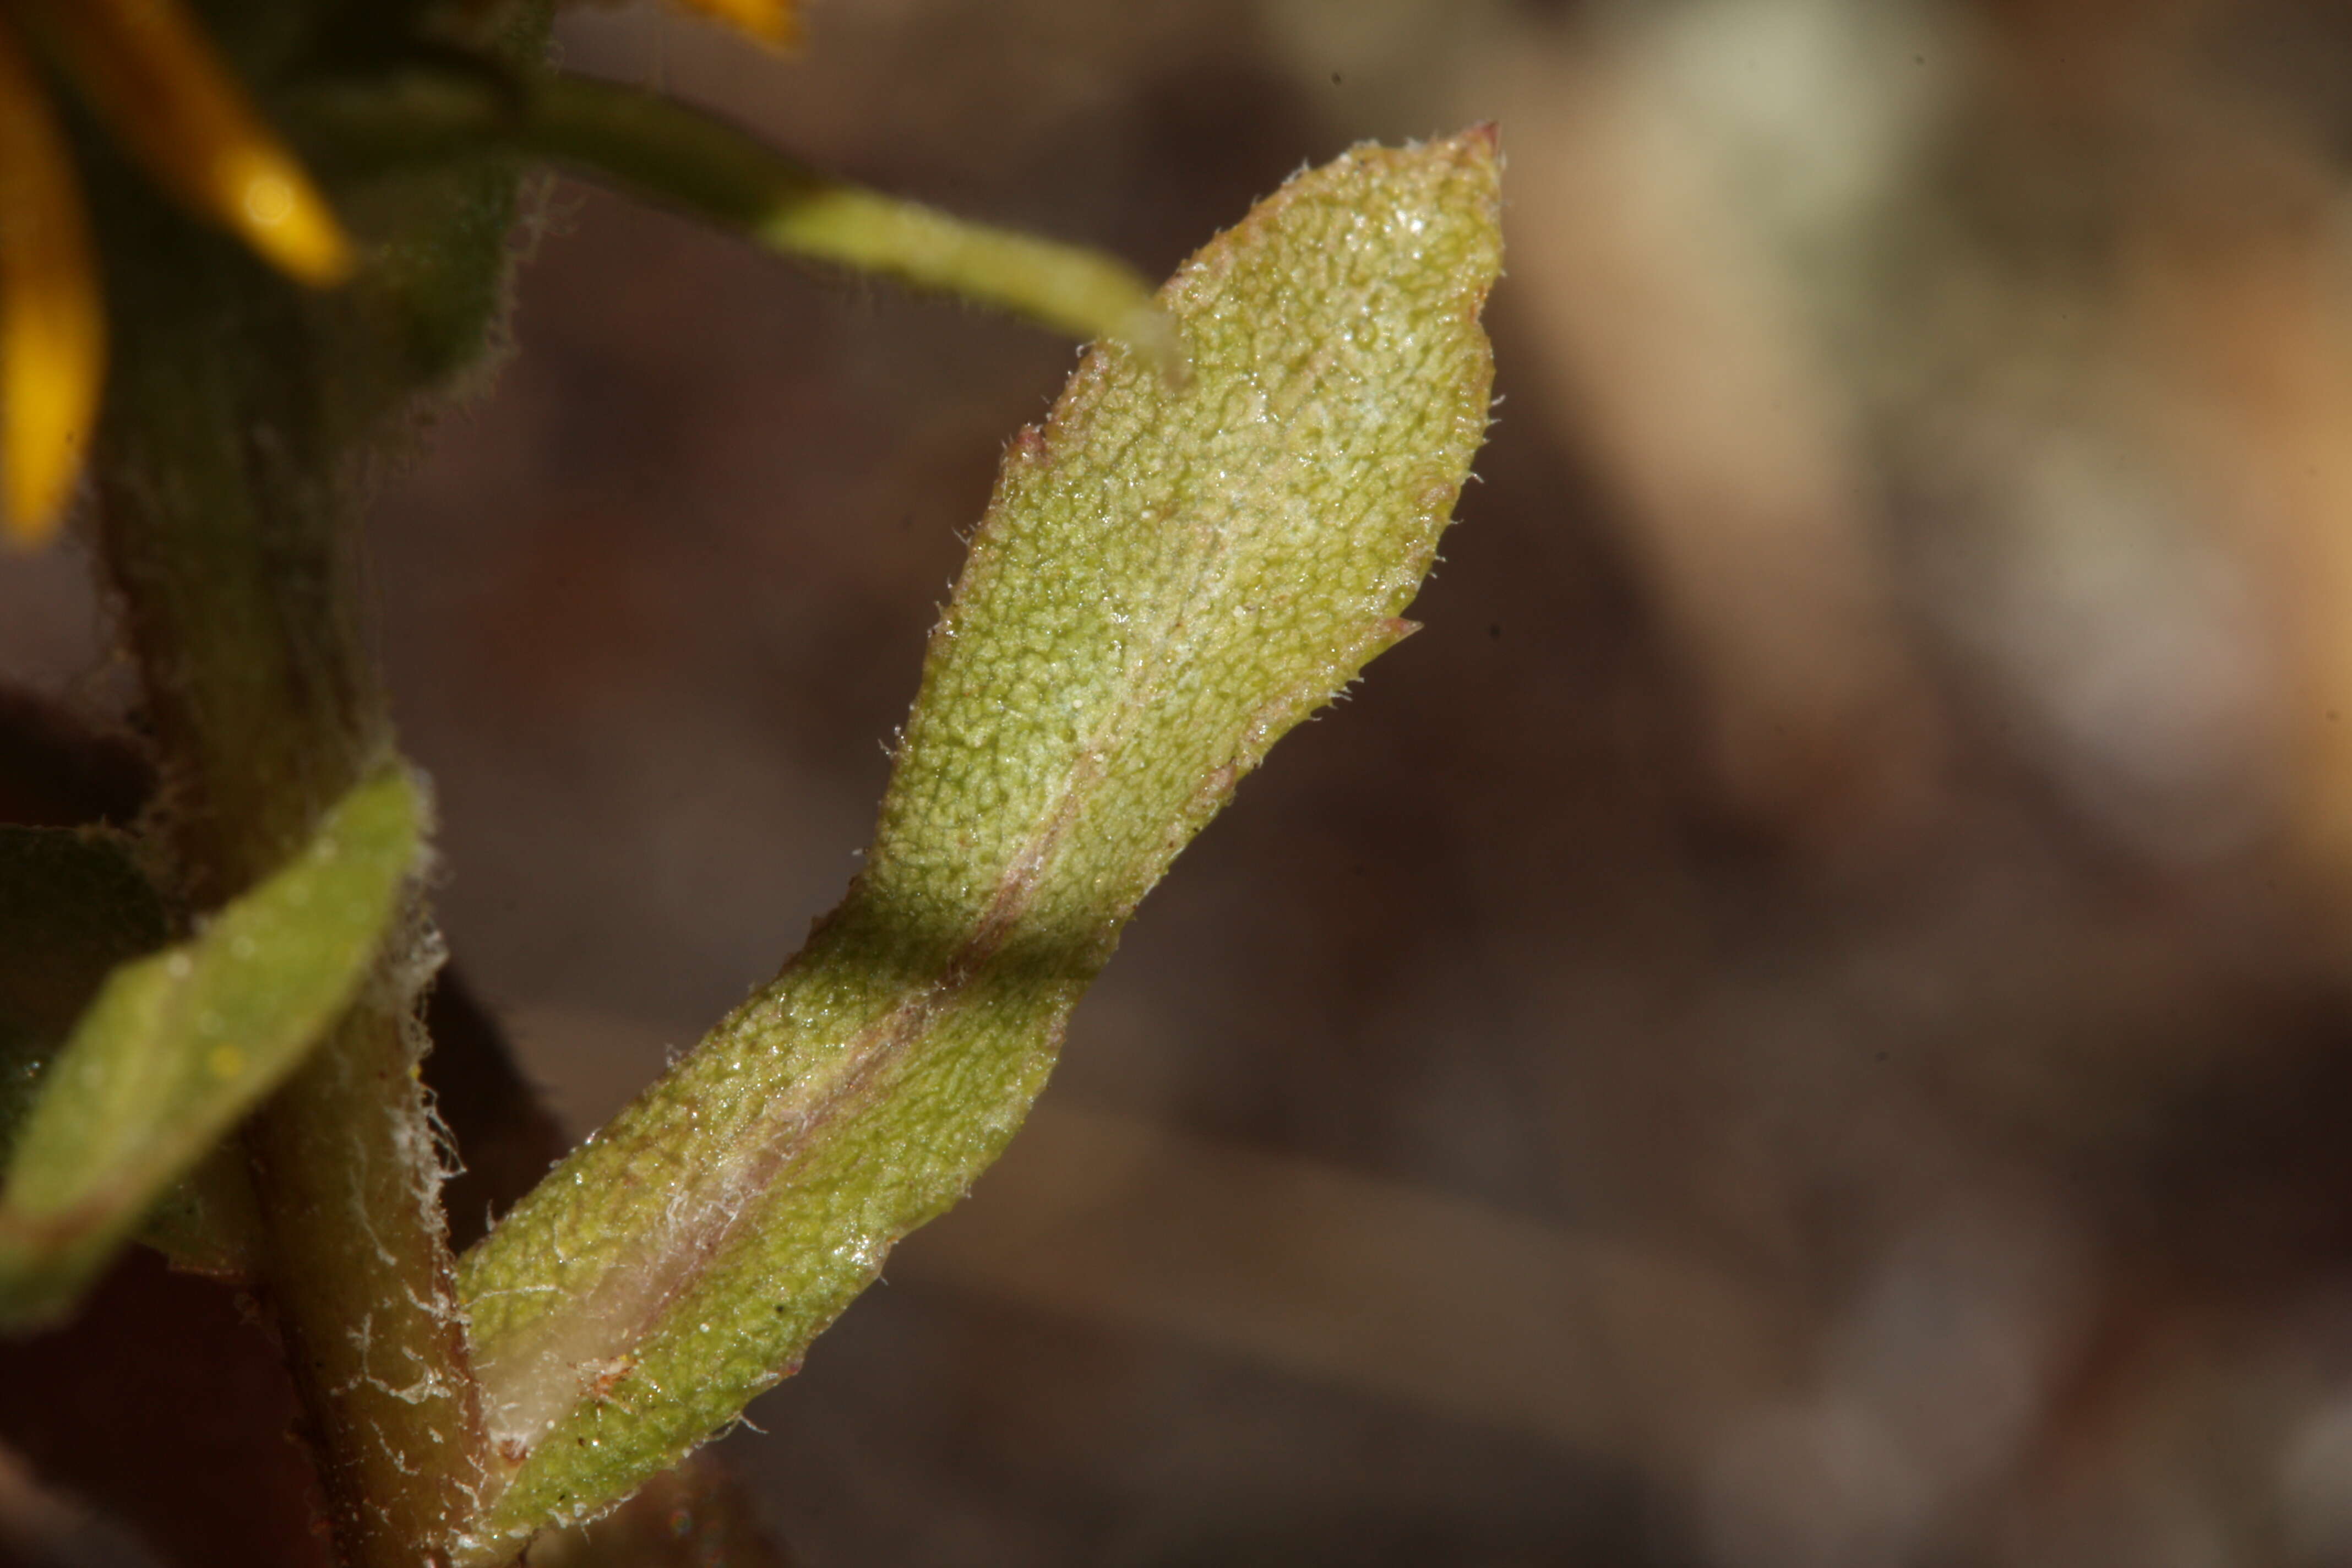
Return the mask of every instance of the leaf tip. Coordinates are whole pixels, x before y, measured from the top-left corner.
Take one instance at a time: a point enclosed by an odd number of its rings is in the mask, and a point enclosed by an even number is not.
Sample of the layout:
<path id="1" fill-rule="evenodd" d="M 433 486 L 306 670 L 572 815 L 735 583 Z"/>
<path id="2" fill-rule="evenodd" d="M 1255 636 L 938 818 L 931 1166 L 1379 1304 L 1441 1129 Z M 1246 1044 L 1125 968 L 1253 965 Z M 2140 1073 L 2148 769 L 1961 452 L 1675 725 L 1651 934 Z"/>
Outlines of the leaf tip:
<path id="1" fill-rule="evenodd" d="M 1501 175 L 1504 163 L 1497 122 L 1485 120 L 1426 147 L 1425 152 L 1435 154 L 1477 187 L 1480 198 L 1492 213 L 1499 204 Z"/>

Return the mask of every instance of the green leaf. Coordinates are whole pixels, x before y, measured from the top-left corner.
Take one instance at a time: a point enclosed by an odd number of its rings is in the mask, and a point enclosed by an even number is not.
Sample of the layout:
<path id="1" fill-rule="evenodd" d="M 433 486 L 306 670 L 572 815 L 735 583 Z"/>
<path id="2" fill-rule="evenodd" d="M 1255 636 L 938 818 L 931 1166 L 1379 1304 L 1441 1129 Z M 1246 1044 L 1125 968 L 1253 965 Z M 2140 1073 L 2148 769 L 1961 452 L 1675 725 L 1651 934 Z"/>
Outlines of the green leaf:
<path id="1" fill-rule="evenodd" d="M 524 140 L 534 151 L 739 229 L 768 248 L 879 275 L 1007 310 L 1075 335 L 1114 337 L 1176 366 L 1167 321 L 1153 308 L 1148 283 L 1126 265 L 1096 251 L 954 217 L 947 213 L 819 174 L 724 121 L 646 90 L 558 73 L 532 87 Z"/>
<path id="2" fill-rule="evenodd" d="M 111 829 L 0 826 L 0 1169 L 13 1151 L 44 1073 L 113 969 L 165 945 L 171 923 L 163 900 L 140 865 L 131 838 Z M 241 1171 L 204 1168 L 173 1187 L 150 1212 L 138 1237 L 169 1255 L 178 1267 L 220 1275 L 242 1273 L 241 1237 L 234 1221 Z"/>
<path id="3" fill-rule="evenodd" d="M 484 1561 L 550 1521 L 593 1514 L 674 1460 L 797 1364 L 810 1340 L 874 1279 L 896 1239 L 952 1205 L 1008 1141 L 1046 1079 L 1073 1003 L 1110 953 L 1134 905 L 1272 744 L 1396 640 L 1485 429 L 1492 363 L 1477 314 L 1499 267 L 1496 148 L 1481 129 L 1422 148 L 1361 148 L 1296 179 L 1186 264 L 1160 296 L 1181 331 L 1193 378 L 1174 388 L 1123 349 L 1092 351 L 1045 423 L 1014 442 L 961 581 L 936 631 L 865 872 L 800 955 L 610 1126 L 559 1166 L 461 1266 L 488 1421 L 511 1474 L 473 1545 Z"/>
<path id="4" fill-rule="evenodd" d="M 165 909 L 121 835 L 103 829 L 0 826 L 0 1152 L 12 1145 L 39 1074 L 116 964 L 162 947 L 170 934 Z"/>
<path id="5" fill-rule="evenodd" d="M 419 849 L 422 806 L 417 788 L 403 772 L 383 771 L 339 803 L 296 860 L 221 910 L 198 938 L 115 968 L 41 1080 L 0 1190 L 0 1320 L 22 1326 L 62 1312 L 173 1182 L 187 1174 L 252 1106 L 285 1078 L 356 994 L 392 919 Z"/>
<path id="6" fill-rule="evenodd" d="M 316 84 L 291 105 L 294 121 L 329 169 L 383 171 L 507 151 L 543 159 L 737 232 L 765 248 L 808 260 L 861 270 L 1014 314 L 1074 336 L 1115 338 L 1151 356 L 1169 373 L 1182 365 L 1169 321 L 1154 306 L 1148 282 L 1124 263 L 1097 251 L 966 219 L 820 174 L 724 119 L 646 89 L 563 72 L 513 77 L 485 63 L 444 59 L 374 78 Z"/>

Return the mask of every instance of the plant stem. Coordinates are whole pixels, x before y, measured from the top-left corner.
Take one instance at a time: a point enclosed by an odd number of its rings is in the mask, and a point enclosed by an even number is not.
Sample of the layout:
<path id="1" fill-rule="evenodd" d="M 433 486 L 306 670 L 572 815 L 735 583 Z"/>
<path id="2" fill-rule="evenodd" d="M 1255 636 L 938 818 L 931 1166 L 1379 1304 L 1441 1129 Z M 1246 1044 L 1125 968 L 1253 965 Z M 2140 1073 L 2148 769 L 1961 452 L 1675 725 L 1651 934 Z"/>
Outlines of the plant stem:
<path id="1" fill-rule="evenodd" d="M 358 391 L 327 306 L 313 307 L 224 245 L 176 225 L 171 269 L 146 268 L 115 294 L 126 320 L 99 458 L 103 553 L 142 675 L 163 767 L 163 822 L 188 895 L 205 908 L 252 885 L 305 840 L 321 812 L 392 750 L 383 696 L 361 636 L 354 518 L 342 468 L 381 393 Z M 296 1076 L 253 1120 L 247 1135 L 263 1227 L 264 1280 L 309 1416 L 341 1557 L 363 1568 L 437 1561 L 473 1510 L 486 1445 L 436 1192 L 441 1174 L 416 1073 L 423 1040 L 413 1020 L 417 990 L 436 960 L 421 919 L 390 942 L 375 979 Z"/>

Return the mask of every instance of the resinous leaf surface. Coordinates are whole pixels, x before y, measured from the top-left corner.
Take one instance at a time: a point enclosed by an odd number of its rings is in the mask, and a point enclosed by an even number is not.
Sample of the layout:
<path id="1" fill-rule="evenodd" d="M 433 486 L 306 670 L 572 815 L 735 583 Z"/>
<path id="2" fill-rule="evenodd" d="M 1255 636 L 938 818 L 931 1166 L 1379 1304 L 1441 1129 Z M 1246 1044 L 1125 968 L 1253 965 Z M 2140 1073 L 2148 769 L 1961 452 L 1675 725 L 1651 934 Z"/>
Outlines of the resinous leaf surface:
<path id="1" fill-rule="evenodd" d="M 1485 429 L 1491 361 L 1476 316 L 1499 267 L 1496 148 L 1484 130 L 1408 150 L 1364 147 L 1297 178 L 1187 263 L 1162 292 L 1193 369 L 1179 387 L 1117 347 L 1089 352 L 1045 424 L 1013 442 L 962 578 L 934 637 L 865 871 L 801 954 L 608 1128 L 574 1153 L 465 1260 L 462 1273 L 492 1433 L 510 1474 L 475 1545 L 481 1556 L 551 1520 L 596 1512 L 707 1436 L 794 1365 L 810 1339 L 875 1277 L 890 1245 L 955 1202 L 1008 1140 L 1046 1078 L 1072 1004 L 1108 956 L 1134 905 L 1270 745 L 1396 639 Z"/>

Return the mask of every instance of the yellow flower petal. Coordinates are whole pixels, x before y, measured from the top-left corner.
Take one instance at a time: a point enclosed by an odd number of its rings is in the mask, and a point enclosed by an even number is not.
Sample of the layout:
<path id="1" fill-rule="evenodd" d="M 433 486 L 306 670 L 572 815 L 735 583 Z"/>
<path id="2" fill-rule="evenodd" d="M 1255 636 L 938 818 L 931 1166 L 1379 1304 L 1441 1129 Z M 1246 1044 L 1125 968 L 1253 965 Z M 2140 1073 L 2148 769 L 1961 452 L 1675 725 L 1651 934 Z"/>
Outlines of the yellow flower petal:
<path id="1" fill-rule="evenodd" d="M 296 160 L 264 126 L 218 57 L 175 0 L 17 0 L 58 43 L 111 131 L 161 184 L 186 204 L 228 228 L 281 270 L 306 283 L 323 286 L 341 279 L 352 266 L 351 246 L 337 220 Z"/>
<path id="2" fill-rule="evenodd" d="M 81 466 L 94 421 L 104 365 L 104 317 L 89 237 L 65 140 L 47 108 L 44 89 L 18 39 L 0 16 L 0 462 L 5 462 L 6 513 L 0 529 L 19 544 L 40 544 L 53 534 Z"/>
<path id="3" fill-rule="evenodd" d="M 799 6 L 794 0 L 678 0 L 682 4 L 774 46 L 786 47 L 797 41 L 800 33 Z"/>

